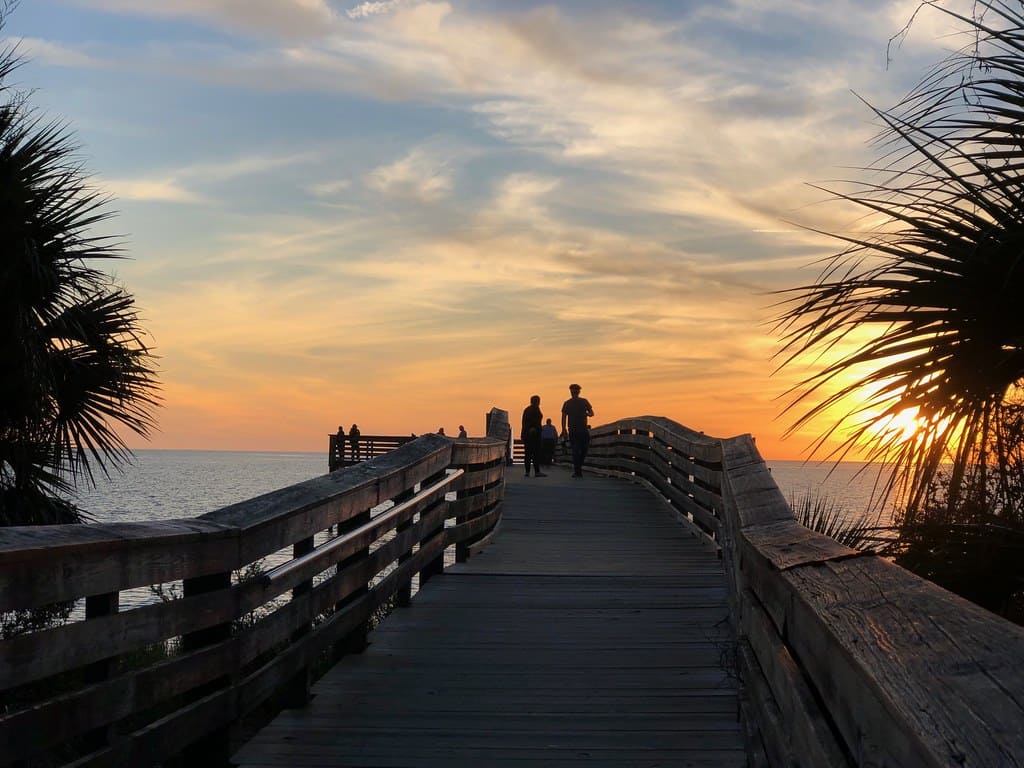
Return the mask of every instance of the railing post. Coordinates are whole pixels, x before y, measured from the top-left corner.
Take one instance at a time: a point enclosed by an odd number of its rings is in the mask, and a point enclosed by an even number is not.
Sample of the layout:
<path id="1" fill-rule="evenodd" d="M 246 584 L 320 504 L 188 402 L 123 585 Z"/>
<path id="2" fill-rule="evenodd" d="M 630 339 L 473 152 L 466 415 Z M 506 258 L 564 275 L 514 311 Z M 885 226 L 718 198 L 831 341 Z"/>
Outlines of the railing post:
<path id="1" fill-rule="evenodd" d="M 86 620 L 119 613 L 119 592 L 111 592 L 97 595 L 86 597 L 85 614 Z M 89 665 L 84 668 L 84 676 L 86 684 L 94 684 L 109 679 L 113 670 L 115 659 L 105 659 Z M 84 734 L 83 739 L 91 751 L 103 748 L 111 742 L 111 725 L 106 725 Z"/>
<path id="2" fill-rule="evenodd" d="M 282 706 L 289 708 L 296 708 L 304 706 L 309 701 L 310 681 L 310 671 L 307 665 L 282 686 Z M 293 558 L 298 558 L 312 551 L 314 547 L 314 540 L 311 536 L 293 543 Z M 312 591 L 312 580 L 308 580 L 296 585 L 292 590 L 292 600 L 296 599 Z M 297 627 L 291 636 L 291 643 L 297 643 L 311 631 L 310 623 Z"/>
<path id="3" fill-rule="evenodd" d="M 419 586 L 421 590 L 432 577 L 443 572 L 444 568 L 444 549 L 435 558 L 424 565 L 420 572 Z M 437 528 L 425 533 L 424 537 L 421 542 L 421 546 L 431 540 L 435 537 L 444 535 L 444 520 L 442 519 Z M 428 485 L 437 482 L 445 477 L 447 471 L 443 470 L 423 481 L 423 485 Z"/>
<path id="4" fill-rule="evenodd" d="M 332 654 L 336 660 L 348 653 L 361 653 L 367 646 L 367 637 L 369 630 L 369 621 L 362 623 L 350 632 L 343 638 L 334 644 Z M 367 509 L 351 518 L 338 526 L 338 536 L 342 535 L 362 525 L 371 520 L 371 510 Z M 367 558 L 370 549 L 366 547 L 355 552 L 351 555 L 338 563 L 335 570 L 339 574 L 352 565 Z M 369 585 L 364 585 L 353 591 L 346 599 L 335 604 L 336 611 L 359 599 L 368 593 Z"/>
<path id="5" fill-rule="evenodd" d="M 455 559 L 457 563 L 463 563 L 468 561 L 470 549 L 467 541 L 456 542 Z M 456 493 L 457 500 L 466 498 L 472 494 L 471 490 L 466 488 L 461 488 Z M 456 525 L 459 525 L 469 520 L 468 516 L 456 516 Z"/>
<path id="6" fill-rule="evenodd" d="M 180 758 L 180 765 L 225 766 L 229 764 L 230 752 L 230 726 L 223 726 L 210 731 L 183 748 Z M 230 638 L 232 626 L 230 621 L 182 635 L 182 651 L 187 652 L 222 642 Z M 183 596 L 186 598 L 231 587 L 231 571 L 226 571 L 183 580 Z M 197 700 L 229 684 L 233 671 L 226 670 L 223 676 L 195 689 L 191 693 L 192 699 Z"/>
<path id="7" fill-rule="evenodd" d="M 412 591 L 411 576 L 410 579 L 396 589 L 394 601 L 397 606 L 407 606 L 411 603 Z M 410 488 L 402 493 L 395 497 L 394 502 L 398 504 L 403 502 L 410 498 L 414 495 L 414 489 Z M 411 518 L 405 522 L 400 524 L 396 528 L 395 535 L 399 536 L 414 524 L 414 520 Z M 412 557 L 412 548 L 411 548 L 399 556 L 398 561 L 399 568 Z"/>

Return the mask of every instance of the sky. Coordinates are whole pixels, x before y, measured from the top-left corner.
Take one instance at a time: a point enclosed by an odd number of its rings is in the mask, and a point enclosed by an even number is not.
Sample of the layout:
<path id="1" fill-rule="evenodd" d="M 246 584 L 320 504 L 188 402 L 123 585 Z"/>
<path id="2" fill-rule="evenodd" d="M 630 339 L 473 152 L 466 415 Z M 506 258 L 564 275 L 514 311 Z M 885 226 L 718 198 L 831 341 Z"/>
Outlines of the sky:
<path id="1" fill-rule="evenodd" d="M 134 294 L 157 361 L 163 400 L 151 440 L 128 437 L 132 447 L 320 451 L 337 426 L 358 423 L 363 434 L 416 434 L 465 424 L 472 436 L 484 432 L 484 414 L 494 405 L 518 415 L 534 393 L 556 425 L 569 382 L 580 382 L 600 424 L 628 416 L 661 415 L 718 438 L 751 432 L 766 459 L 802 458 L 821 424 L 782 439 L 795 416 L 781 413 L 801 367 L 778 370 L 777 291 L 809 283 L 839 244 L 809 230 L 844 232 L 864 226 L 863 218 L 813 185 L 832 186 L 875 158 L 878 126 L 866 104 L 889 108 L 959 42 L 948 18 L 930 9 L 920 13 L 900 46 L 887 46 L 913 16 L 917 2 L 873 0 L 674 0 L 670 2 L 431 2 L 416 0 L 22 0 L 2 32 L 27 60 L 11 79 L 43 114 L 67 122 L 95 185 L 112 196 L 110 231 L 121 236 L 129 260 L 112 264 L 116 279 Z"/>

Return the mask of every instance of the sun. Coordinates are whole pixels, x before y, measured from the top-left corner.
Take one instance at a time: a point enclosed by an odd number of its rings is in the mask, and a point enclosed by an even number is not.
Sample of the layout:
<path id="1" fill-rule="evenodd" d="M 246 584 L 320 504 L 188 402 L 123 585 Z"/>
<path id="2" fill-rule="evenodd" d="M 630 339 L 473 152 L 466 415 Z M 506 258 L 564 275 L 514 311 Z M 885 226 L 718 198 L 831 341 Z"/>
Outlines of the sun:
<path id="1" fill-rule="evenodd" d="M 911 441 L 924 431 L 924 424 L 918 417 L 918 407 L 910 407 L 890 416 L 881 418 L 875 423 L 879 435 L 885 440 L 900 443 Z"/>

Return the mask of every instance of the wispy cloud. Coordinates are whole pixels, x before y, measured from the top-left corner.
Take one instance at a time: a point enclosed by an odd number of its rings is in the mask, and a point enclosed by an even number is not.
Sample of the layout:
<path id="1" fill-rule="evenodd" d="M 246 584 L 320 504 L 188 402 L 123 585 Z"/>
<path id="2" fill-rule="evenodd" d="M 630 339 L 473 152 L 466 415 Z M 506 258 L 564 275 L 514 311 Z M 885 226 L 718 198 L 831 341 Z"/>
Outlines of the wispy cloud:
<path id="1" fill-rule="evenodd" d="M 78 68 L 96 68 L 108 66 L 109 62 L 102 58 L 91 54 L 81 48 L 68 46 L 43 39 L 30 37 L 16 38 L 7 37 L 2 39 L 3 48 L 13 48 L 20 54 L 34 60 L 54 66 Z"/>
<path id="2" fill-rule="evenodd" d="M 392 12 L 402 4 L 403 0 L 377 0 L 379 1 L 365 2 L 346 10 L 346 15 L 351 19 L 360 19 Z"/>
<path id="3" fill-rule="evenodd" d="M 191 203 L 201 203 L 206 201 L 202 196 L 181 186 L 175 179 L 121 179 L 113 178 L 102 180 L 103 187 L 109 190 L 117 199 L 156 202 Z"/>
<path id="4" fill-rule="evenodd" d="M 450 195 L 454 186 L 454 176 L 447 160 L 422 148 L 415 148 L 403 157 L 393 162 L 376 168 L 367 175 L 365 181 L 368 186 L 386 196 L 414 200 L 424 203 L 434 203 Z"/>
<path id="5" fill-rule="evenodd" d="M 176 0 L 172 2 L 152 2 L 148 0 L 71 0 L 77 4 L 109 12 L 169 19 L 191 19 L 209 22 L 231 31 L 277 38 L 282 37 L 292 39 L 315 38 L 328 33 L 337 17 L 327 0 Z"/>
<path id="6" fill-rule="evenodd" d="M 308 187 L 309 191 L 316 196 L 327 197 L 331 197 L 351 189 L 352 183 L 351 179 L 337 179 L 314 184 Z"/>

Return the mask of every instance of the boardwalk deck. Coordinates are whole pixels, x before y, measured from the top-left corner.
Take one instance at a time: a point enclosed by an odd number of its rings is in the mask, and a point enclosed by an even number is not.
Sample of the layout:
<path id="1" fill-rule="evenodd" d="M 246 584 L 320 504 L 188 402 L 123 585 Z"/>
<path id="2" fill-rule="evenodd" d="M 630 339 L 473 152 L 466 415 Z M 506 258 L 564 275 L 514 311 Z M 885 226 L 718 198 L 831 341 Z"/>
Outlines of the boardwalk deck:
<path id="1" fill-rule="evenodd" d="M 456 565 L 431 581 L 410 607 L 398 609 L 370 636 L 370 645 L 363 654 L 346 657 L 314 686 L 312 703 L 302 709 L 286 710 L 237 753 L 235 762 L 247 768 L 278 766 L 560 766 L 564 765 L 733 767 L 746 765 L 735 684 L 722 663 L 730 645 L 723 566 L 707 546 L 691 536 L 648 491 L 623 481 L 588 476 L 577 481 L 555 468 L 547 478 L 522 479 L 517 466 L 509 474 L 503 523 L 495 543 L 468 563 Z"/>

